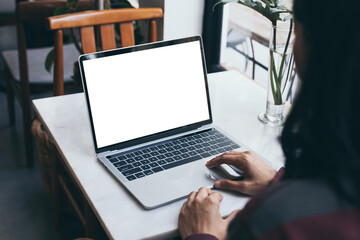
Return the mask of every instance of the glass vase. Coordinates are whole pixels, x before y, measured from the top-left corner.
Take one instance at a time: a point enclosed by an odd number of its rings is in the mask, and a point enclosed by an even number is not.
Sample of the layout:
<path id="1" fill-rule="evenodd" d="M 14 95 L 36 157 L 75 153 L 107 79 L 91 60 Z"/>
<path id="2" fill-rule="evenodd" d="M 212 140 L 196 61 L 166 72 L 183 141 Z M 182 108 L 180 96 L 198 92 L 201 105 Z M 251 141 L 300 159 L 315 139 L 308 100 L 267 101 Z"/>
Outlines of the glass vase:
<path id="1" fill-rule="evenodd" d="M 270 59 L 268 73 L 267 99 L 266 104 L 266 111 L 259 114 L 259 118 L 263 123 L 276 126 L 277 125 L 282 125 L 286 119 L 284 112 L 285 107 L 285 103 L 291 87 L 291 81 L 293 81 L 295 76 L 294 68 L 293 45 L 294 38 L 292 21 L 286 24 L 284 23 L 280 26 L 272 26 L 269 48 Z"/>

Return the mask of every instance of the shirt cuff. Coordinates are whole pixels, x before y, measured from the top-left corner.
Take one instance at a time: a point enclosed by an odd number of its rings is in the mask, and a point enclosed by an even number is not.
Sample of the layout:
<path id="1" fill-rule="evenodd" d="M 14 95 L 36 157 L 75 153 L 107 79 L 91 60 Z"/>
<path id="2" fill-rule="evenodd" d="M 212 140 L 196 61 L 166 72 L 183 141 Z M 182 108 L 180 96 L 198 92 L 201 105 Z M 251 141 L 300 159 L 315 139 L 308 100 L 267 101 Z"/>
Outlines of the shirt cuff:
<path id="1" fill-rule="evenodd" d="M 278 172 L 277 172 L 275 176 L 271 182 L 270 185 L 271 185 L 275 184 L 279 182 L 283 176 L 285 172 L 285 171 L 284 167 L 281 167 Z"/>
<path id="2" fill-rule="evenodd" d="M 218 240 L 218 238 L 210 234 L 200 233 L 196 234 L 189 235 L 189 236 L 184 239 L 186 240 Z"/>

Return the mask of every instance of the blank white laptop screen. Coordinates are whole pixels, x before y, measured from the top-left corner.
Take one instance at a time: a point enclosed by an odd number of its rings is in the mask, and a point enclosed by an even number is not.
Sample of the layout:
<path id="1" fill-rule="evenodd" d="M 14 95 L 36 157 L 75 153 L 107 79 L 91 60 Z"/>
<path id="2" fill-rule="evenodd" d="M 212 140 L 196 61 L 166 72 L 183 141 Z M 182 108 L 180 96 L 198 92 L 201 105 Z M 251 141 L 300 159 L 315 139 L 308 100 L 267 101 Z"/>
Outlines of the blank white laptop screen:
<path id="1" fill-rule="evenodd" d="M 96 139 L 98 148 L 104 147 L 195 123 L 210 119 L 207 98 L 201 50 L 199 41 L 195 41 L 139 51 L 88 60 L 83 61 L 83 65 L 90 105 Z"/>

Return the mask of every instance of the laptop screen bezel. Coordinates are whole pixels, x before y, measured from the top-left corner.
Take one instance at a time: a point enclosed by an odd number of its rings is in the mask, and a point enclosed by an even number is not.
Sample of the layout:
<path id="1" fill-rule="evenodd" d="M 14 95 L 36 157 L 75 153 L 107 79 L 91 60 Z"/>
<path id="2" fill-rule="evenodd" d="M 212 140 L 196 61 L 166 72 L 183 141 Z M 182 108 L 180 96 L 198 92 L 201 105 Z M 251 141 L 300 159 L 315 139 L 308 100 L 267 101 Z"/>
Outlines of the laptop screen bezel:
<path id="1" fill-rule="evenodd" d="M 166 41 L 162 41 L 158 42 L 139 45 L 131 47 L 122 48 L 106 51 L 97 52 L 88 54 L 81 55 L 78 60 L 83 86 L 90 122 L 91 129 L 93 141 L 96 153 L 108 151 L 118 150 L 137 145 L 156 140 L 197 129 L 205 125 L 210 124 L 213 122 L 209 93 L 204 51 L 202 40 L 200 36 L 194 36 L 185 38 Z M 200 49 L 202 58 L 202 62 L 206 92 L 207 102 L 209 114 L 209 119 L 199 122 L 198 122 L 157 133 L 122 142 L 116 143 L 106 146 L 102 147 L 98 147 L 95 131 L 93 119 L 91 109 L 89 96 L 86 82 L 86 78 L 84 73 L 84 69 L 83 62 L 88 60 L 100 58 L 127 53 L 146 50 L 178 44 L 190 42 L 194 42 L 195 41 L 199 41 Z"/>

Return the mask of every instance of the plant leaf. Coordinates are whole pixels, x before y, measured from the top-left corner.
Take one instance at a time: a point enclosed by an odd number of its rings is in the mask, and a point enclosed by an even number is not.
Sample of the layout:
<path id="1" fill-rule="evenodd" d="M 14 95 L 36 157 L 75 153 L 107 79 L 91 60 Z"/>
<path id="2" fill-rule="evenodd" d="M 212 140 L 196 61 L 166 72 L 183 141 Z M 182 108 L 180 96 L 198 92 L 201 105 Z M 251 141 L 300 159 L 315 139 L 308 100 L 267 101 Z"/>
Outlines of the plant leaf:
<path id="1" fill-rule="evenodd" d="M 51 73 L 51 69 L 54 62 L 54 47 L 47 55 L 45 61 L 45 69 L 50 73 Z"/>

